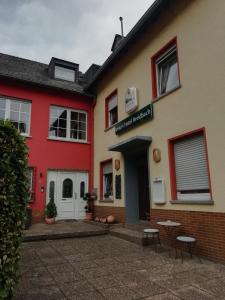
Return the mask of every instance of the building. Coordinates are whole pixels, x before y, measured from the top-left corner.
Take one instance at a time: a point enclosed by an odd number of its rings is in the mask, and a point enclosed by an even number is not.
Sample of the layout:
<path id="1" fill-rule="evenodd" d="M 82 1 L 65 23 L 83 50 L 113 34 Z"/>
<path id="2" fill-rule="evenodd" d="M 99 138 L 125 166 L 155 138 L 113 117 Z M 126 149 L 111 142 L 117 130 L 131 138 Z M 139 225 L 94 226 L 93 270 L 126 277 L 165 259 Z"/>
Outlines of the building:
<path id="1" fill-rule="evenodd" d="M 156 227 L 159 220 L 175 220 L 182 223 L 181 233 L 197 236 L 199 251 L 204 255 L 225 261 L 225 204 L 224 197 L 225 161 L 224 157 L 225 145 L 224 131 L 225 103 L 224 99 L 225 89 L 224 81 L 225 75 L 225 64 L 220 58 L 225 53 L 224 32 L 225 23 L 224 18 L 225 5 L 224 1 L 199 0 L 187 1 L 182 0 L 176 1 L 159 0 L 154 3 L 108 58 L 89 83 L 87 89 L 96 93 L 97 97 L 94 113 L 94 187 L 99 195 L 96 204 L 96 216 L 113 214 L 121 222 L 136 223 L 150 216 L 151 224 Z"/>
<path id="2" fill-rule="evenodd" d="M 150 219 L 152 226 L 157 226 L 157 221 L 168 220 L 179 221 L 182 225 L 180 233 L 197 236 L 199 253 L 225 262 L 225 202 L 224 198 L 225 160 L 224 156 L 225 146 L 224 129 L 225 103 L 224 99 L 225 89 L 225 66 L 223 58 L 225 51 L 224 33 L 225 21 L 224 16 L 225 2 L 221 0 L 214 2 L 210 0 L 156 0 L 126 37 L 116 35 L 112 48 L 112 53 L 101 67 L 93 65 L 82 77 L 77 65 L 54 58 L 46 65 L 6 55 L 0 55 L 0 118 L 10 118 L 26 137 L 29 149 L 29 163 L 32 175 L 32 185 L 33 216 L 35 220 L 42 220 L 46 201 L 54 196 L 58 208 L 59 219 L 84 218 L 84 204 L 81 200 L 84 192 L 94 190 L 97 195 L 95 210 L 97 218 L 113 214 L 119 222 L 136 223 Z"/>
<path id="3" fill-rule="evenodd" d="M 92 184 L 93 150 L 93 98 L 83 90 L 81 75 L 79 71 L 79 65 L 54 58 L 53 57 L 48 65 L 3 54 L 0 54 L 0 119 L 10 119 L 26 138 L 27 145 L 29 149 L 29 159 L 31 190 L 30 202 L 32 207 L 34 222 L 43 220 L 46 203 L 50 197 L 54 197 L 58 211 L 58 219 L 64 219 L 83 218 L 85 214 L 85 203 L 82 198 L 83 194 L 89 190 Z"/>

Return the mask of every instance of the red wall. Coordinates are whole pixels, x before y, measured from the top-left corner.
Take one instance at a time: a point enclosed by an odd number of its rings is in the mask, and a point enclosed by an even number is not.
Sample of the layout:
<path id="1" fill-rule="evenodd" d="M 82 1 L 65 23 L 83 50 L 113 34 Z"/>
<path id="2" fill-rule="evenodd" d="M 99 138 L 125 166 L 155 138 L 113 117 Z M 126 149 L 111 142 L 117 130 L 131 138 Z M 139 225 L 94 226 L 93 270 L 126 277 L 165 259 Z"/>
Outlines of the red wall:
<path id="1" fill-rule="evenodd" d="M 27 144 L 29 148 L 29 166 L 34 167 L 35 169 L 35 199 L 32 205 L 33 211 L 33 218 L 37 221 L 43 218 L 43 213 L 45 208 L 46 196 L 47 169 L 79 170 L 87 171 L 90 173 L 89 180 L 91 190 L 93 180 L 92 176 L 93 160 L 92 156 L 93 134 L 93 105 L 92 99 L 83 96 L 67 94 L 51 90 L 13 83 L 12 84 L 0 82 L 0 95 L 18 98 L 32 101 L 31 112 L 31 120 L 30 133 L 31 137 L 26 138 Z M 83 143 L 56 141 L 50 140 L 48 138 L 49 119 L 50 105 L 54 105 L 83 110 L 88 113 L 88 143 L 84 144 Z M 41 192 L 41 187 L 44 187 L 44 192 Z M 43 176 L 39 176 L 41 172 Z"/>

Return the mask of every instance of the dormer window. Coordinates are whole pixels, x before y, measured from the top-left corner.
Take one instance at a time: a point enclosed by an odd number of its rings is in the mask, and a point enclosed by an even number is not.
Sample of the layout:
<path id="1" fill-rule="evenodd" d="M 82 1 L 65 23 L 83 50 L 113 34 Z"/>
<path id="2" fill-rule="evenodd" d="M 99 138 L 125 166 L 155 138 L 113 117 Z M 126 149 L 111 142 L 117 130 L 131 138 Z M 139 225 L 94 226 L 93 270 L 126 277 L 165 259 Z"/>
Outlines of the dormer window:
<path id="1" fill-rule="evenodd" d="M 55 65 L 54 76 L 57 79 L 67 80 L 68 81 L 75 82 L 75 70 L 60 66 Z"/>
<path id="2" fill-rule="evenodd" d="M 48 72 L 51 78 L 63 80 L 67 81 L 72 82 L 78 83 L 79 71 L 79 65 L 75 63 L 52 57 L 48 68 Z"/>

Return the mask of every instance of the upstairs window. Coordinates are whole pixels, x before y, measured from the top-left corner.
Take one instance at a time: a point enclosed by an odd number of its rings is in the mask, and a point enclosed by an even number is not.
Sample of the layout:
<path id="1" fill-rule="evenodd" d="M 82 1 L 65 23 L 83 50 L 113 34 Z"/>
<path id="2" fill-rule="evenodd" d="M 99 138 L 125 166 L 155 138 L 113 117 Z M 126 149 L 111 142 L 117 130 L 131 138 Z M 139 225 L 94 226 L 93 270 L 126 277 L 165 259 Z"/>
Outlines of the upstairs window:
<path id="1" fill-rule="evenodd" d="M 171 180 L 172 185 L 172 189 L 174 192 L 173 198 L 179 200 L 211 200 L 210 182 L 209 175 L 209 171 L 207 155 L 206 143 L 205 139 L 204 130 L 201 130 L 170 141 L 170 164 L 172 172 Z"/>
<path id="2" fill-rule="evenodd" d="M 179 72 L 178 62 L 177 49 L 176 39 L 167 45 L 155 55 L 153 56 L 152 61 L 152 73 L 153 95 L 154 98 L 161 96 L 175 89 L 180 85 Z"/>
<path id="3" fill-rule="evenodd" d="M 86 142 L 87 140 L 87 113 L 83 111 L 79 111 L 65 108 L 52 106 L 50 109 L 50 120 L 49 137 L 55 139 L 65 140 L 78 141 L 82 141 Z"/>
<path id="4" fill-rule="evenodd" d="M 11 122 L 22 135 L 28 136 L 30 133 L 30 119 L 31 103 L 23 101 L 5 98 L 4 97 L 0 97 L 0 119 L 3 120 L 7 120 L 11 121 Z"/>
<path id="5" fill-rule="evenodd" d="M 118 100 L 117 91 L 116 91 L 111 94 L 111 95 L 106 98 L 105 109 L 106 127 L 107 128 L 111 127 L 112 126 L 116 123 L 118 122 Z"/>
<path id="6" fill-rule="evenodd" d="M 68 68 L 67 68 L 60 66 L 55 65 L 55 69 L 54 76 L 56 79 L 60 79 L 68 81 L 75 82 L 75 70 Z"/>
<path id="7" fill-rule="evenodd" d="M 113 194 L 113 175 L 112 160 L 109 160 L 109 161 L 101 163 L 101 198 L 105 200 L 112 200 Z"/>

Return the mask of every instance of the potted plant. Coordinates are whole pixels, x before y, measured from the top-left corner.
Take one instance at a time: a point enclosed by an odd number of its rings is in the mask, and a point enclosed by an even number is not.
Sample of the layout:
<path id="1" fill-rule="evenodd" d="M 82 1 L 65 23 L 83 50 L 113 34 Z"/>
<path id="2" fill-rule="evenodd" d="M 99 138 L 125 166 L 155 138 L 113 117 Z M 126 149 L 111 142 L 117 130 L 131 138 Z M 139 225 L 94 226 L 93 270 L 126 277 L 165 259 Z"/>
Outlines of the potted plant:
<path id="1" fill-rule="evenodd" d="M 93 212 L 91 208 L 87 205 L 85 207 L 86 215 L 85 219 L 89 221 L 91 221 L 93 218 Z"/>
<path id="2" fill-rule="evenodd" d="M 46 206 L 45 216 L 45 220 L 47 224 L 54 224 L 55 222 L 55 218 L 57 215 L 57 209 L 53 198 L 50 198 L 50 200 L 48 204 Z"/>
<path id="3" fill-rule="evenodd" d="M 86 193 L 83 198 L 83 200 L 87 202 L 86 207 L 85 205 L 86 217 L 85 219 L 90 221 L 91 220 L 93 219 L 94 213 L 94 201 L 96 198 L 96 196 L 90 193 Z"/>

